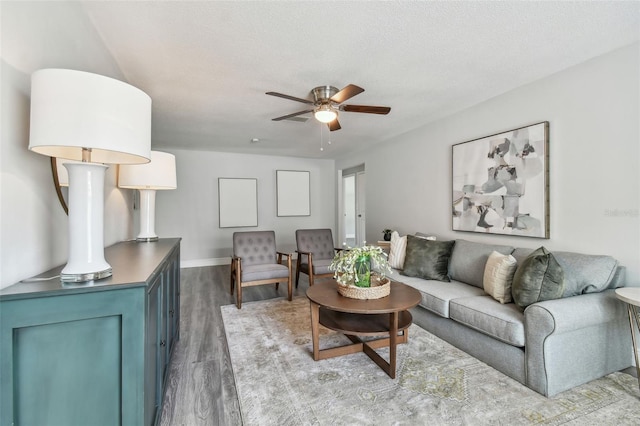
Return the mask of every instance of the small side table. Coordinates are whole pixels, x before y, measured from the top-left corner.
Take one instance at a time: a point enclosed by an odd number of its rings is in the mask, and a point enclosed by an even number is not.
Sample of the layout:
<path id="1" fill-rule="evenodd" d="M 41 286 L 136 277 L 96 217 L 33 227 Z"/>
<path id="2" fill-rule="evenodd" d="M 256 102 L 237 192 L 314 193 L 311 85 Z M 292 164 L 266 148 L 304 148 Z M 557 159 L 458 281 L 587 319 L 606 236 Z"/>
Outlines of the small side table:
<path id="1" fill-rule="evenodd" d="M 638 344 L 636 332 L 640 333 L 640 287 L 627 287 L 623 288 L 619 288 L 615 290 L 616 297 L 627 304 L 629 319 L 631 333 L 634 352 L 637 376 L 640 388 L 640 362 L 638 348 Z"/>
<path id="2" fill-rule="evenodd" d="M 378 240 L 376 245 L 382 248 L 384 252 L 388 255 L 390 250 L 390 241 L 388 241 Z"/>

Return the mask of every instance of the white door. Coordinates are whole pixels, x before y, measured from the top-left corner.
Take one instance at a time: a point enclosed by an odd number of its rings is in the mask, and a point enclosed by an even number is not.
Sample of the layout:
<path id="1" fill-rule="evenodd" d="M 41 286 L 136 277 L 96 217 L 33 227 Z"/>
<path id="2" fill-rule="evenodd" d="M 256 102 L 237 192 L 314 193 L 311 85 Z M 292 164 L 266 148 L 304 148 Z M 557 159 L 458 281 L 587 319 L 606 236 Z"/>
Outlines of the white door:
<path id="1" fill-rule="evenodd" d="M 364 245 L 366 237 L 366 224 L 365 209 L 366 205 L 365 198 L 366 176 L 364 171 L 356 173 L 356 233 L 357 245 L 360 246 Z"/>
<path id="2" fill-rule="evenodd" d="M 344 242 L 350 247 L 356 247 L 356 174 L 345 176 L 342 179 L 343 207 L 343 214 L 342 223 L 343 234 L 341 237 L 341 243 Z"/>

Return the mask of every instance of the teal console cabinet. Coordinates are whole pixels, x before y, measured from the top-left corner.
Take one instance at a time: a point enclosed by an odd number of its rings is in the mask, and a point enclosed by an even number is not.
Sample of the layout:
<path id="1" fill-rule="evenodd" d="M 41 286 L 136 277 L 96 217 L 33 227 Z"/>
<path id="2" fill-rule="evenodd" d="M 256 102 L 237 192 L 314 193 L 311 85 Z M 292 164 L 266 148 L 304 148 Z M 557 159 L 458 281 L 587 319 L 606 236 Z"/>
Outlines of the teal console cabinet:
<path id="1" fill-rule="evenodd" d="M 166 376 L 173 348 L 179 338 L 180 298 L 180 238 L 147 243 L 121 242 L 105 249 L 105 257 L 113 269 L 113 277 L 84 284 L 62 284 L 59 279 L 34 282 L 22 282 L 0 290 L 0 425 L 146 425 L 155 425 L 159 420 Z M 60 274 L 60 267 L 40 275 L 46 277 Z"/>

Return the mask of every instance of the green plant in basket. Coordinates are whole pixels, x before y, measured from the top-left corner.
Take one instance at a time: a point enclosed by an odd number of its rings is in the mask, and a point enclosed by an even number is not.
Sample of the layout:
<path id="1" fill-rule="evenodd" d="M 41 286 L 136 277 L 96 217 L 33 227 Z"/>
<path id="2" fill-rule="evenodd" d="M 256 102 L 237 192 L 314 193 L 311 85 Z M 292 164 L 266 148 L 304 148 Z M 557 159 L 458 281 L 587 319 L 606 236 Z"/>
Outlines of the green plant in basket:
<path id="1" fill-rule="evenodd" d="M 329 267 L 330 270 L 334 271 L 334 277 L 340 284 L 347 285 L 354 285 L 360 287 L 370 287 L 371 283 L 372 267 L 373 269 L 373 274 L 378 274 L 383 279 L 387 274 L 392 272 L 387 260 L 387 254 L 378 246 L 369 246 L 365 245 L 361 247 L 348 248 L 337 253 Z"/>

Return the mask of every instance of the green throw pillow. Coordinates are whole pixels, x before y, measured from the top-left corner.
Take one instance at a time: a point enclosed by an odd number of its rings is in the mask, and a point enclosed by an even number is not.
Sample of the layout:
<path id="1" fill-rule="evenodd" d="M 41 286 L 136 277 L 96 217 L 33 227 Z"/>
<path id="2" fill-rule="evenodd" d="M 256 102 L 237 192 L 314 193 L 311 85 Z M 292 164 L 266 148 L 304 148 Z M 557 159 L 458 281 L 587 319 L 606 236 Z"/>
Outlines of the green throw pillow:
<path id="1" fill-rule="evenodd" d="M 512 291 L 514 302 L 522 309 L 536 302 L 561 298 L 564 291 L 564 273 L 561 267 L 553 255 L 543 247 L 540 247 L 523 260 L 516 270 L 513 280 Z"/>
<path id="2" fill-rule="evenodd" d="M 401 274 L 407 276 L 448 282 L 450 280 L 448 276 L 448 268 L 449 260 L 455 241 L 433 241 L 418 237 L 408 235 L 404 268 Z"/>

